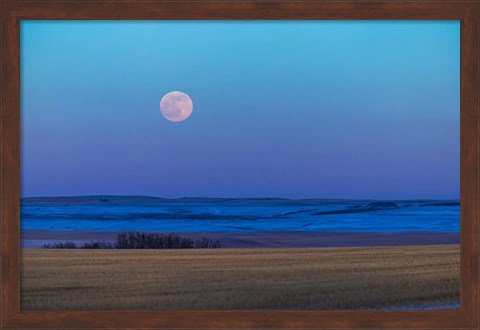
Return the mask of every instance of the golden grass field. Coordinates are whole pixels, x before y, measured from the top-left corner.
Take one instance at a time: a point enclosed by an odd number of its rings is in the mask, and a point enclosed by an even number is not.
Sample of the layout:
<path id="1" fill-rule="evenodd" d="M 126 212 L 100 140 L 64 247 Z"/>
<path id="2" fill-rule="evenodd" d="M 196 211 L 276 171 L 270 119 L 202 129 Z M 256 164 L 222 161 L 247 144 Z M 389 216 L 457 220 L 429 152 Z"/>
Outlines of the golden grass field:
<path id="1" fill-rule="evenodd" d="M 422 246 L 340 248 L 239 249 L 138 250 L 68 250 L 26 249 L 22 251 L 21 304 L 22 310 L 87 310 L 110 309 L 363 309 L 421 305 L 425 306 L 451 304 L 459 301 L 460 285 L 460 258 L 459 245 L 432 245 Z"/>

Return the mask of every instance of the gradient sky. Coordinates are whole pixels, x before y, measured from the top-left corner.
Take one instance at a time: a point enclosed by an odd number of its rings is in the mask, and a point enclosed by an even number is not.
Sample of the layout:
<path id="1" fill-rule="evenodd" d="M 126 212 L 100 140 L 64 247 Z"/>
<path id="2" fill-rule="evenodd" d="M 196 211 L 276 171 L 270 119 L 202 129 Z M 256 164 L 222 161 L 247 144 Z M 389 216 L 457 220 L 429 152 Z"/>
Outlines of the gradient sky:
<path id="1" fill-rule="evenodd" d="M 201 196 L 248 197 L 409 199 L 414 198 L 459 198 L 459 158 L 460 26 L 458 21 L 240 21 L 236 22 L 206 21 L 21 21 L 21 96 L 22 196 L 49 196 L 105 194 L 136 194 L 166 197 Z M 191 117 L 182 123 L 169 122 L 159 113 L 159 102 L 163 95 L 176 89 L 191 95 L 194 107 Z"/>

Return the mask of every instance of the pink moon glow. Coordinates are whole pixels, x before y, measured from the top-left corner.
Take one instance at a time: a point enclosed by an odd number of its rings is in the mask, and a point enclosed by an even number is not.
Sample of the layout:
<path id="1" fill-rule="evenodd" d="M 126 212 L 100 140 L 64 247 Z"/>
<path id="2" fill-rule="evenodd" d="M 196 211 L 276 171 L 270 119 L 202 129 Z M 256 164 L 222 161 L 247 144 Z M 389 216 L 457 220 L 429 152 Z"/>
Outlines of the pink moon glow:
<path id="1" fill-rule="evenodd" d="M 173 91 L 164 95 L 160 102 L 160 110 L 163 116 L 168 120 L 174 122 L 180 122 L 185 120 L 191 115 L 193 108 L 193 103 L 191 99 L 187 94 L 180 91 Z"/>

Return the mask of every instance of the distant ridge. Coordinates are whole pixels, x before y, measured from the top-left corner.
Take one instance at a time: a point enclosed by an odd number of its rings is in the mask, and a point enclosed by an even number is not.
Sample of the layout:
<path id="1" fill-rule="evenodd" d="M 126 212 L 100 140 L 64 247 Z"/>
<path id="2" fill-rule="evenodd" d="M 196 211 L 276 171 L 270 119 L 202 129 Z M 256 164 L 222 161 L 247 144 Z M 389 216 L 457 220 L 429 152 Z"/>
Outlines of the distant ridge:
<path id="1" fill-rule="evenodd" d="M 85 196 L 63 196 L 25 197 L 21 198 L 21 204 L 38 203 L 47 203 L 84 204 L 140 202 L 190 202 L 194 203 L 209 202 L 226 203 L 245 202 L 260 203 L 264 202 L 275 203 L 316 203 L 320 202 L 339 203 L 343 203 L 347 201 L 367 203 L 381 203 L 382 207 L 388 205 L 393 206 L 392 202 L 401 203 L 415 203 L 424 204 L 421 206 L 450 206 L 459 205 L 460 201 L 457 199 L 423 199 L 411 200 L 351 199 L 330 198 L 304 199 L 294 199 L 275 197 L 257 197 L 235 198 L 211 197 L 191 197 L 167 198 L 144 195 L 87 195 Z M 359 210 L 353 211 L 358 212 Z"/>
<path id="2" fill-rule="evenodd" d="M 55 203 L 55 202 L 62 203 L 90 203 L 113 202 L 126 202 L 130 201 L 134 202 L 161 201 L 167 200 L 165 198 L 148 196 L 140 195 L 91 195 L 87 196 L 63 196 L 41 197 L 25 197 L 20 199 L 22 203 L 36 202 Z"/>
<path id="3" fill-rule="evenodd" d="M 283 198 L 264 197 L 254 198 L 232 198 L 210 197 L 192 197 L 170 198 L 166 198 L 142 195 L 92 195 L 88 196 L 63 196 L 41 197 L 27 197 L 21 198 L 21 203 L 25 205 L 31 203 L 42 203 L 49 204 L 47 203 L 84 204 L 111 203 L 144 202 L 175 202 L 194 203 L 209 202 L 224 203 L 246 201 L 261 203 L 262 202 L 296 202 L 294 200 Z"/>

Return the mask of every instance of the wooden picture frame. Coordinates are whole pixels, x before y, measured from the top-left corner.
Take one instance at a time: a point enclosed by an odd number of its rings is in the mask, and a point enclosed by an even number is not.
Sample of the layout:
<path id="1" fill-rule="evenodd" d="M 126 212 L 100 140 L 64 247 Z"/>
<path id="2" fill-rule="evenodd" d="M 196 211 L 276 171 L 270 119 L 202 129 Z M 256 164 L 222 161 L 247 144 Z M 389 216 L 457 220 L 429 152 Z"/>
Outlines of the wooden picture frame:
<path id="1" fill-rule="evenodd" d="M 480 5 L 478 1 L 409 0 L 401 1 L 392 0 L 380 1 L 246 0 L 231 1 L 215 0 L 171 0 L 161 1 L 145 0 L 3 0 L 1 10 L 1 155 L 0 166 L 2 283 L 1 302 L 1 328 L 41 328 L 45 329 L 64 328 L 131 328 L 212 329 L 245 328 L 306 329 L 329 328 L 341 329 L 390 328 L 443 329 L 479 329 L 479 173 L 480 169 L 479 118 L 479 59 L 479 25 Z M 331 19 L 376 20 L 460 20 L 461 24 L 461 276 L 461 308 L 457 310 L 389 311 L 178 311 L 20 311 L 20 80 L 20 20 L 73 20 L 239 20 L 327 20 Z"/>

